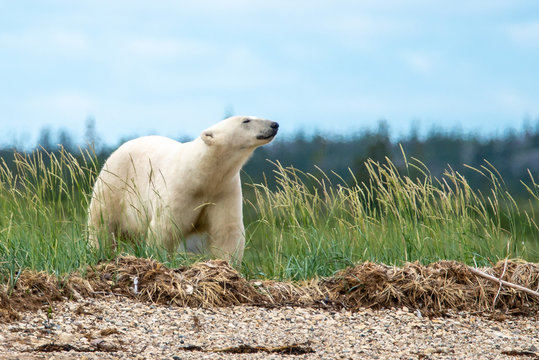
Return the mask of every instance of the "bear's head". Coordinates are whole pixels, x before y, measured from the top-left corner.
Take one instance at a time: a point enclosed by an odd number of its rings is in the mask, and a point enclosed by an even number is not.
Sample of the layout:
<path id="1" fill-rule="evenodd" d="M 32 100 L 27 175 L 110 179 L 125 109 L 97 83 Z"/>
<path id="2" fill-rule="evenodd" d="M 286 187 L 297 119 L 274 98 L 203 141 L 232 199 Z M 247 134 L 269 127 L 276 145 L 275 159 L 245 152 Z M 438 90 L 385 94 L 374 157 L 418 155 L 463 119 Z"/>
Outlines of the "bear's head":
<path id="1" fill-rule="evenodd" d="M 264 144 L 268 143 L 273 140 L 278 130 L 279 124 L 272 121 L 251 116 L 233 116 L 218 123 L 203 131 L 200 137 L 208 146 L 214 146 L 223 145 L 230 147 L 242 149 L 251 148 L 253 149 Z"/>

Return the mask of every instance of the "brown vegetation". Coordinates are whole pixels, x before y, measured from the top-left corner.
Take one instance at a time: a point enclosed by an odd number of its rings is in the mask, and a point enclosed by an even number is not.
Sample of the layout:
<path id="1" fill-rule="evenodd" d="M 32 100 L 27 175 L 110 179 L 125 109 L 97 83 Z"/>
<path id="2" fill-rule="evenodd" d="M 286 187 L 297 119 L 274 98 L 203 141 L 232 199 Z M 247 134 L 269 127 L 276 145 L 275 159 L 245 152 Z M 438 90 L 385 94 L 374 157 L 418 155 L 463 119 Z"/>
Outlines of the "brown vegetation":
<path id="1" fill-rule="evenodd" d="M 126 256 L 87 269 L 83 277 L 79 272 L 62 279 L 43 273 L 24 271 L 12 290 L 5 286 L 0 289 L 0 321 L 17 320 L 19 311 L 34 310 L 50 306 L 54 302 L 70 298 L 76 300 L 113 294 L 132 298 L 141 301 L 188 307 L 218 307 L 244 304 L 269 307 L 288 306 L 306 306 L 357 310 L 364 307 L 385 308 L 405 306 L 411 310 L 417 310 L 424 315 L 441 315 L 448 310 L 487 312 L 500 311 L 505 314 L 533 314 L 539 310 L 539 298 L 525 292 L 483 278 L 471 272 L 469 266 L 453 261 L 441 261 L 425 266 L 415 263 L 405 264 L 402 268 L 368 262 L 342 270 L 331 277 L 297 283 L 268 280 L 247 280 L 225 262 L 221 260 L 214 260 L 176 269 L 170 269 L 157 261 Z M 539 288 L 539 264 L 516 261 L 501 261 L 493 267 L 482 269 L 485 273 L 535 291 Z"/>

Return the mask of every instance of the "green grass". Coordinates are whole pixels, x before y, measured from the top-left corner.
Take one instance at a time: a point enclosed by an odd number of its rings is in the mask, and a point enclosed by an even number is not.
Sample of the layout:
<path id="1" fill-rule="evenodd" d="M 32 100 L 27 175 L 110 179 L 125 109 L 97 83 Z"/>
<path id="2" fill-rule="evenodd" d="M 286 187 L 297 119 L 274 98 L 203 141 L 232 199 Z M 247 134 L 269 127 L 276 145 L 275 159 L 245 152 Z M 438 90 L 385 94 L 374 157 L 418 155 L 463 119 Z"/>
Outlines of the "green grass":
<path id="1" fill-rule="evenodd" d="M 433 178 L 426 167 L 418 160 L 405 158 L 406 166 L 402 175 L 388 158 L 384 164 L 368 161 L 365 165 L 370 178 L 365 184 L 354 179 L 349 184 L 336 174 L 309 174 L 275 163 L 274 175 L 277 181 L 277 189 L 272 190 L 263 184 L 247 185 L 245 205 L 247 246 L 241 271 L 248 278 L 303 279 L 327 275 L 352 264 L 367 260 L 399 265 L 407 261 L 433 262 L 442 259 L 452 259 L 471 264 L 486 265 L 504 258 L 519 258 L 534 262 L 539 262 L 539 232 L 535 212 L 539 207 L 539 186 L 531 178 L 523 183 L 529 194 L 527 201 L 517 203 L 505 189 L 503 181 L 490 164 L 470 170 L 480 172 L 491 185 L 491 190 L 484 194 L 473 190 L 461 174 L 449 168 L 441 179 Z M 122 243 L 116 251 L 92 250 L 87 243 L 86 215 L 90 192 L 99 166 L 92 151 L 82 150 L 77 155 L 62 151 L 55 154 L 37 151 L 27 155 L 16 154 L 16 169 L 11 171 L 5 162 L 0 165 L 0 281 L 13 285 L 22 270 L 27 268 L 62 275 L 124 253 L 153 258 L 173 266 L 190 263 L 201 259 L 178 254 L 171 257 L 161 248 L 154 245 Z"/>
<path id="2" fill-rule="evenodd" d="M 369 176 L 369 183 L 360 183 L 356 180 L 350 185 L 335 173 L 331 177 L 321 171 L 316 175 L 303 173 L 293 168 L 285 168 L 276 162 L 277 191 L 272 191 L 262 184 L 253 185 L 256 199 L 248 205 L 256 212 L 256 220 L 249 225 L 247 233 L 252 251 L 247 251 L 244 272 L 250 276 L 261 274 L 268 277 L 300 279 L 332 274 L 335 270 L 365 260 L 397 265 L 407 261 L 431 262 L 443 259 L 453 259 L 470 264 L 487 265 L 507 257 L 524 259 L 535 262 L 539 260 L 539 232 L 534 211 L 539 205 L 538 185 L 532 182 L 528 185 L 530 212 L 524 211 L 504 188 L 503 182 L 494 168 L 487 163 L 482 168 L 472 170 L 482 173 L 491 186 L 491 190 L 487 195 L 474 191 L 460 173 L 449 169 L 441 180 L 433 178 L 419 160 L 406 161 L 406 172 L 418 173 L 420 177 L 414 178 L 400 174 L 390 159 L 384 165 L 369 160 L 366 164 Z M 335 180 L 341 183 L 334 185 Z"/>

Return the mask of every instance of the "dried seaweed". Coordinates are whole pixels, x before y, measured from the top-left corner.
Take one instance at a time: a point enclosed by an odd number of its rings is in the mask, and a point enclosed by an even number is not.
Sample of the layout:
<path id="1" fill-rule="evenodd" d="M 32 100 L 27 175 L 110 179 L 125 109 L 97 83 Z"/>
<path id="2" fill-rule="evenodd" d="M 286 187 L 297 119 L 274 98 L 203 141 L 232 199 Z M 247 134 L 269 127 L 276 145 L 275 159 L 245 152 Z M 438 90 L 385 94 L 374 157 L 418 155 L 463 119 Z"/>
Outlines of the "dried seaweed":
<path id="1" fill-rule="evenodd" d="M 170 269 L 155 260 L 124 256 L 87 269 L 84 276 L 76 273 L 60 281 L 51 275 L 24 270 L 9 297 L 6 287 L 0 289 L 0 321 L 16 320 L 18 311 L 39 309 L 53 302 L 71 298 L 76 300 L 114 294 L 154 303 L 192 307 L 210 307 L 231 306 L 245 304 L 271 307 L 282 306 L 307 306 L 333 308 L 344 308 L 355 311 L 365 307 L 386 308 L 407 306 L 428 315 L 440 315 L 449 310 L 500 312 L 507 314 L 534 314 L 539 310 L 539 299 L 524 292 L 485 279 L 472 273 L 467 265 L 454 261 L 441 261 L 425 266 L 415 262 L 398 267 L 368 262 L 344 269 L 333 276 L 300 283 L 266 280 L 249 282 L 223 260 L 213 260 L 177 269 Z M 493 267 L 480 270 L 503 280 L 534 290 L 539 288 L 539 264 L 508 260 L 500 262 Z"/>

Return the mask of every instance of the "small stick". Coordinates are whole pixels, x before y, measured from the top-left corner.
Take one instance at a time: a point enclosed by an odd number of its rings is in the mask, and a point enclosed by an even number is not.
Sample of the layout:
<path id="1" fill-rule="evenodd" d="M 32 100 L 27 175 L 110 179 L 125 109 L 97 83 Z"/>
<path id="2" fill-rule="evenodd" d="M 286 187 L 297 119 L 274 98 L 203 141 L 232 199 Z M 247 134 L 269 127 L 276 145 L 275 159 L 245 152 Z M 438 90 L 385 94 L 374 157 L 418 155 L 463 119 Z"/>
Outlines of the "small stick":
<path id="1" fill-rule="evenodd" d="M 499 279 L 495 277 L 477 269 L 469 266 L 467 266 L 470 271 L 476 275 L 477 275 L 497 283 L 510 287 L 520 290 L 538 298 L 539 300 L 539 292 L 534 291 L 528 288 L 515 284 Z"/>
<path id="2" fill-rule="evenodd" d="M 496 302 L 499 295 L 501 291 L 502 287 L 501 279 L 503 278 L 507 269 L 507 259 L 506 257 L 504 264 L 504 268 L 502 273 L 500 277 L 499 286 L 498 291 L 493 301 L 492 309 L 493 308 L 494 310 Z"/>

